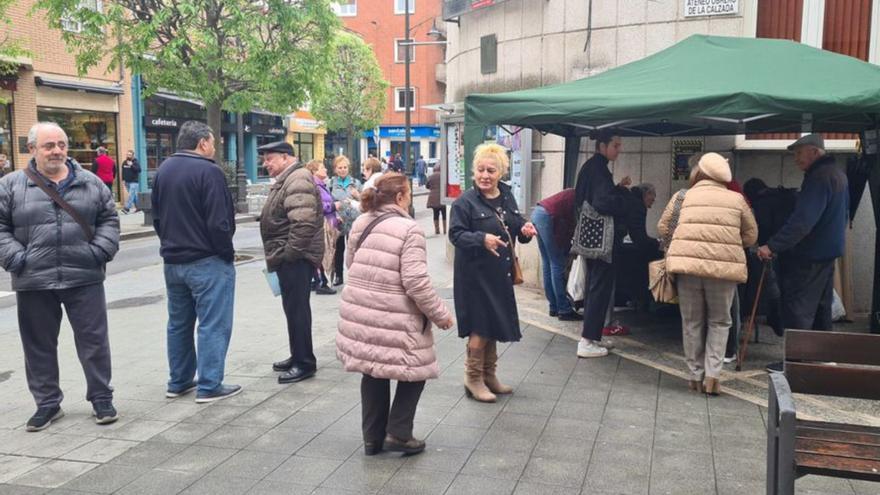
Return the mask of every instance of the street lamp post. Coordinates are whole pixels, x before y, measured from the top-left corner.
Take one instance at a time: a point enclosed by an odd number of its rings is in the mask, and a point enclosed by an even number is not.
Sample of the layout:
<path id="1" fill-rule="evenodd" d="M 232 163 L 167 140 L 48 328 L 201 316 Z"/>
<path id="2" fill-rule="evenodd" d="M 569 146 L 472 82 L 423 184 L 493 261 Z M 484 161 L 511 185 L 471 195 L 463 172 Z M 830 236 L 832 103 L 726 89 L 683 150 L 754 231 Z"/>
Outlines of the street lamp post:
<path id="1" fill-rule="evenodd" d="M 407 166 L 405 170 L 409 173 L 412 161 L 410 156 L 411 140 L 411 106 L 414 102 L 411 96 L 410 62 L 411 54 L 415 47 L 407 46 L 405 52 L 405 140 L 404 153 Z M 410 0 L 405 0 L 405 34 L 404 43 L 411 43 L 410 34 Z M 410 186 L 412 190 L 412 179 L 410 179 Z"/>

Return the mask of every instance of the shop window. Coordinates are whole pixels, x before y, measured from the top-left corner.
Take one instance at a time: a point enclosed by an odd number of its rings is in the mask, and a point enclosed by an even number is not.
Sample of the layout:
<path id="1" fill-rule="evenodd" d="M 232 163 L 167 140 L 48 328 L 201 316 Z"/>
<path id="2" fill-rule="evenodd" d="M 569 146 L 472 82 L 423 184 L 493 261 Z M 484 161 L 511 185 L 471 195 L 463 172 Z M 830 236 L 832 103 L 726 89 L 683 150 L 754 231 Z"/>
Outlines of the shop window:
<path id="1" fill-rule="evenodd" d="M 278 140 L 277 136 L 259 134 L 255 135 L 256 143 L 257 148 L 270 143 L 274 142 Z M 261 161 L 257 169 L 257 175 L 258 179 L 267 179 L 270 177 L 267 170 Z"/>
<path id="2" fill-rule="evenodd" d="M 82 23 L 79 21 L 74 19 L 69 16 L 63 16 L 61 19 L 61 23 L 62 29 L 69 32 L 78 33 L 82 32 Z M 97 12 L 101 12 L 103 9 L 102 0 L 80 0 L 79 4 L 76 10 L 87 9 Z"/>
<path id="3" fill-rule="evenodd" d="M 357 15 L 357 4 L 356 0 L 340 0 L 331 4 L 334 11 L 338 16 L 343 17 L 352 17 Z"/>
<path id="4" fill-rule="evenodd" d="M 68 156 L 74 159 L 86 169 L 90 170 L 97 155 L 97 148 L 102 147 L 107 148 L 109 156 L 119 163 L 118 152 L 116 114 L 112 113 L 38 108 L 38 121 L 49 121 L 58 124 L 67 134 L 69 143 Z"/>
<path id="5" fill-rule="evenodd" d="M 12 136 L 11 128 L 12 124 L 11 113 L 11 107 L 8 105 L 0 104 L 0 153 L 6 156 L 11 168 L 15 169 L 13 161 L 14 159 Z M 4 164 L 0 163 L 1 168 Z"/>
<path id="6" fill-rule="evenodd" d="M 409 60 L 411 63 L 415 61 L 415 53 L 414 46 L 408 45 L 400 45 L 407 40 L 401 39 L 395 39 L 394 52 L 394 57 L 395 63 L 405 63 L 407 55 L 409 56 Z M 411 38 L 408 42 L 414 42 Z"/>
<path id="7" fill-rule="evenodd" d="M 296 154 L 301 162 L 307 162 L 314 159 L 314 135 L 307 133 L 295 133 L 293 146 Z"/>
<path id="8" fill-rule="evenodd" d="M 409 1 L 409 13 L 414 15 L 415 11 L 415 0 L 395 0 L 395 14 L 401 15 L 405 14 L 406 8 L 406 2 Z"/>
<path id="9" fill-rule="evenodd" d="M 407 93 L 406 88 L 395 88 L 395 111 L 405 111 L 408 106 L 413 111 L 415 107 L 415 88 L 410 88 L 408 94 Z"/>

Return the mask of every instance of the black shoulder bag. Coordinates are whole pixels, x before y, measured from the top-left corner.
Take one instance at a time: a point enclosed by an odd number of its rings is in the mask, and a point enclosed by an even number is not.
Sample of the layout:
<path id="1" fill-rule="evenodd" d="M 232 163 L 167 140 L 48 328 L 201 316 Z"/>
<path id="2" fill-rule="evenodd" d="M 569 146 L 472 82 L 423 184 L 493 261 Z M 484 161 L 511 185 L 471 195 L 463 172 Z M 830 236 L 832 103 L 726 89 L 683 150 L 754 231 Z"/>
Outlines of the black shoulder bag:
<path id="1" fill-rule="evenodd" d="M 95 234 L 93 230 L 78 212 L 68 203 L 61 198 L 57 191 L 47 186 L 44 180 L 37 176 L 29 167 L 24 169 L 25 175 L 32 181 L 58 205 L 70 215 L 82 229 L 89 243 L 94 239 Z"/>

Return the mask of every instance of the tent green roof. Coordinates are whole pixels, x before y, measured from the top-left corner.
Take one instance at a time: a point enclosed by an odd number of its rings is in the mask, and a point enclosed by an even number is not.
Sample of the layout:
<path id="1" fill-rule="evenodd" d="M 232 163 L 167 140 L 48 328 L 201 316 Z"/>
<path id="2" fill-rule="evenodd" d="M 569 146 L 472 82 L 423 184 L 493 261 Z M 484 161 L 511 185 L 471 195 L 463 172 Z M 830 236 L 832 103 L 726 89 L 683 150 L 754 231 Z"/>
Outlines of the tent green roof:
<path id="1" fill-rule="evenodd" d="M 507 93 L 469 95 L 465 101 L 465 122 L 466 126 L 515 125 L 566 136 L 584 135 L 594 128 L 613 127 L 622 135 L 638 136 L 739 134 L 762 132 L 853 132 L 880 127 L 880 67 L 857 59 L 786 40 L 723 37 L 695 35 L 671 47 L 645 58 L 591 77 L 567 83 Z"/>

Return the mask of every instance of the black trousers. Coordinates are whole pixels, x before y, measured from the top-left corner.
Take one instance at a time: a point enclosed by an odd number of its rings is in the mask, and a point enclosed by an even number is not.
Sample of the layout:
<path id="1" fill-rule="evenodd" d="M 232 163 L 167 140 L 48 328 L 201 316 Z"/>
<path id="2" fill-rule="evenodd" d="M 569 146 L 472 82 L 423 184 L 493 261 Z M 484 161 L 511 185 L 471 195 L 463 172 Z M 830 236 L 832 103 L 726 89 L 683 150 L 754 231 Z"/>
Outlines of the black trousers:
<path id="1" fill-rule="evenodd" d="M 425 385 L 425 381 L 412 382 L 398 381 L 394 398 L 393 404 L 390 404 L 390 380 L 377 378 L 364 374 L 361 381 L 362 423 L 363 437 L 365 442 L 381 442 L 387 433 L 404 441 L 412 439 L 413 423 L 419 399 Z"/>
<path id="2" fill-rule="evenodd" d="M 62 318 L 62 304 L 72 327 L 76 349 L 87 383 L 87 401 L 112 400 L 113 392 L 111 385 L 111 362 L 105 294 L 102 283 L 60 290 L 21 291 L 16 294 L 19 327 L 24 353 L 28 386 L 38 407 L 59 405 L 64 397 L 59 385 L 59 371 L 57 348 Z"/>
<path id="3" fill-rule="evenodd" d="M 290 349 L 290 354 L 294 361 L 294 365 L 303 369 L 316 370 L 316 359 L 313 352 L 312 335 L 312 319 L 309 299 L 311 294 L 310 282 L 314 273 L 314 267 L 308 261 L 301 259 L 291 263 L 283 263 L 277 271 L 280 283 L 282 303 L 286 318 Z"/>
<path id="4" fill-rule="evenodd" d="M 344 265 L 345 257 L 345 247 L 346 241 L 345 236 L 339 235 L 336 242 L 336 250 L 334 256 L 334 274 L 336 279 L 342 280 L 343 274 Z"/>
<path id="5" fill-rule="evenodd" d="M 584 313 L 582 337 L 589 340 L 598 341 L 602 339 L 602 330 L 605 325 L 605 318 L 608 307 L 611 302 L 611 298 L 615 275 L 614 265 L 600 260 L 586 259 L 587 269 L 587 279 L 584 306 Z"/>
<path id="6" fill-rule="evenodd" d="M 440 218 L 442 214 L 443 221 L 446 222 L 447 216 L 446 210 L 446 206 L 442 205 L 441 207 L 432 208 L 433 212 L 433 219 L 436 223 Z"/>
<path id="7" fill-rule="evenodd" d="M 783 307 L 782 311 L 784 328 L 811 330 L 832 330 L 832 315 L 834 260 L 819 262 L 814 262 L 788 257 L 780 260 Z"/>

